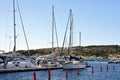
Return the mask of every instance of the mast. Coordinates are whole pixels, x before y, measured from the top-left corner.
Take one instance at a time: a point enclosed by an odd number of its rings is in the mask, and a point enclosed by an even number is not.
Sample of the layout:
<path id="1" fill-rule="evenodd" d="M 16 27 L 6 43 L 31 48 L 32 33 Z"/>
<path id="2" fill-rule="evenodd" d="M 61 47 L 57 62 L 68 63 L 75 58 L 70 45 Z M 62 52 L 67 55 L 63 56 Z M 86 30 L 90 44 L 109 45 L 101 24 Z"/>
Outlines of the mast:
<path id="1" fill-rule="evenodd" d="M 13 52 L 14 56 L 14 60 L 16 60 L 16 25 L 15 18 L 16 20 L 15 15 L 15 0 L 13 0 L 13 21 L 14 33 L 14 47 Z"/>
<path id="2" fill-rule="evenodd" d="M 60 59 L 62 54 L 63 53 L 65 41 L 66 39 L 68 26 L 70 22 L 70 30 L 69 41 L 68 50 L 68 54 L 71 55 L 72 53 L 73 39 L 73 17 L 72 10 L 70 8 L 70 13 L 69 14 L 66 28 L 64 38 L 62 47 L 60 55 Z"/>
<path id="3" fill-rule="evenodd" d="M 73 40 L 73 16 L 71 8 L 70 11 L 70 32 L 69 45 L 69 53 L 71 56 L 72 52 Z"/>
<path id="4" fill-rule="evenodd" d="M 57 33 L 56 23 L 55 19 L 54 10 L 54 6 L 52 6 L 52 53 L 54 53 L 55 57 L 56 57 L 59 52 L 59 46 Z M 57 47 L 54 51 L 54 34 L 57 42 Z"/>
<path id="5" fill-rule="evenodd" d="M 53 51 L 54 43 L 54 6 L 52 6 L 52 54 L 54 50 Z"/>
<path id="6" fill-rule="evenodd" d="M 79 46 L 81 46 L 81 32 L 79 32 Z"/>

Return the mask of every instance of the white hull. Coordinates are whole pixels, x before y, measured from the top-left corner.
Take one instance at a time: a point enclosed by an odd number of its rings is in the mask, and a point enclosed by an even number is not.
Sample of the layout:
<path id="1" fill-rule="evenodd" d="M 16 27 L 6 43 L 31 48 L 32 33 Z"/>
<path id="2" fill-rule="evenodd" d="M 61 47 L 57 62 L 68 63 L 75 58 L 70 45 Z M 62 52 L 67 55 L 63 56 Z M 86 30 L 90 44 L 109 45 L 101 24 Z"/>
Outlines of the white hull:
<path id="1" fill-rule="evenodd" d="M 48 58 L 44 57 L 38 57 L 36 60 L 36 66 L 37 68 L 50 67 L 48 68 L 57 67 L 62 67 L 60 63 L 53 60 L 48 60 Z"/>
<path id="2" fill-rule="evenodd" d="M 32 62 L 24 60 L 22 61 L 15 61 L 17 62 L 13 61 L 8 62 L 7 67 L 7 69 L 14 68 L 32 68 L 36 66 L 32 63 Z"/>
<path id="3" fill-rule="evenodd" d="M 84 62 L 76 61 L 70 61 L 68 62 L 69 61 L 65 62 L 66 63 L 62 64 L 63 69 L 75 69 L 80 68 L 78 69 L 86 68 L 86 64 Z"/>
<path id="4" fill-rule="evenodd" d="M 58 67 L 62 67 L 62 65 L 58 63 L 57 65 L 57 63 L 51 64 L 46 64 L 42 63 L 44 64 L 40 64 L 35 67 L 40 68 L 49 68 Z"/>
<path id="5" fill-rule="evenodd" d="M 16 61 L 12 60 L 7 62 L 6 65 L 6 67 L 4 67 L 4 63 L 0 64 L 0 69 L 5 69 L 3 68 L 10 69 L 19 69 L 24 68 L 22 69 L 27 68 L 34 68 L 35 67 L 35 63 L 33 59 L 31 58 L 17 58 Z"/>

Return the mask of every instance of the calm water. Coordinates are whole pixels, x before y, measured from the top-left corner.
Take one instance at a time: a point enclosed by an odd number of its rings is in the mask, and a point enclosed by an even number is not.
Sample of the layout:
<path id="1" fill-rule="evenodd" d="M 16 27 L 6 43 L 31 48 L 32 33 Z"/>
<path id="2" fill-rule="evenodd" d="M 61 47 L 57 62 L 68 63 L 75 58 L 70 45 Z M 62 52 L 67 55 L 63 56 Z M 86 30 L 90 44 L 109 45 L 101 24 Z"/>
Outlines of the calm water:
<path id="1" fill-rule="evenodd" d="M 66 79 L 65 70 L 61 69 L 57 70 L 51 70 L 51 79 L 49 80 L 120 80 L 120 64 L 109 64 L 106 62 L 89 62 L 90 65 L 94 67 L 94 71 L 93 75 L 91 72 L 92 68 L 90 67 L 89 67 L 85 69 L 81 69 L 80 72 L 80 73 L 78 76 L 76 70 L 68 70 L 68 76 Z M 17 72 L 13 73 L 1 73 L 0 76 L 0 80 L 34 80 L 33 75 L 33 71 L 29 72 L 21 72 L 15 73 Z M 46 74 L 48 74 L 47 70 L 43 70 L 45 71 L 36 71 L 37 79 L 38 80 L 48 80 L 48 75 Z M 108 64 L 108 70 L 107 72 L 106 67 Z M 102 66 L 102 71 L 101 73 L 100 66 Z M 114 65 L 114 70 L 113 68 Z"/>

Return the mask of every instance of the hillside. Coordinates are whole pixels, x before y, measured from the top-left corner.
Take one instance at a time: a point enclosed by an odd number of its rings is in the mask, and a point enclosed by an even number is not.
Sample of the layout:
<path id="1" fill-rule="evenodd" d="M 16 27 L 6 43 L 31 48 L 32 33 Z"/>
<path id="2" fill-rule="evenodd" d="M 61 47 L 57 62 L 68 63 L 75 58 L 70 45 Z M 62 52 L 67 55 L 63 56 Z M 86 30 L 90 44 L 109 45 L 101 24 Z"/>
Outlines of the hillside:
<path id="1" fill-rule="evenodd" d="M 73 55 L 77 56 L 90 57 L 101 57 L 105 58 L 112 57 L 118 57 L 119 59 L 120 55 L 119 57 L 120 53 L 120 46 L 118 45 L 98 45 L 100 46 L 96 45 L 92 45 L 94 46 L 74 46 L 73 49 Z M 46 49 L 42 49 L 30 50 L 30 56 L 35 56 L 46 55 L 51 53 L 51 48 L 44 48 Z M 28 56 L 28 51 L 24 50 L 20 50 L 16 52 L 18 53 L 18 55 L 24 56 L 22 55 L 27 56 Z M 69 49 L 65 48 L 63 53 L 61 54 L 64 55 L 68 55 L 68 50 Z M 56 49 L 55 47 L 54 50 Z M 60 49 L 61 51 L 61 48 Z"/>
<path id="2" fill-rule="evenodd" d="M 75 55 L 79 55 L 80 53 L 82 56 L 92 57 L 90 56 L 99 57 L 107 58 L 110 57 L 119 57 L 120 53 L 120 46 L 116 45 L 102 45 L 100 46 L 86 46 L 82 47 L 84 46 L 81 47 L 77 46 L 79 47 L 74 47 L 74 51 L 73 49 Z M 78 54 L 78 53 L 79 53 L 79 54 Z"/>

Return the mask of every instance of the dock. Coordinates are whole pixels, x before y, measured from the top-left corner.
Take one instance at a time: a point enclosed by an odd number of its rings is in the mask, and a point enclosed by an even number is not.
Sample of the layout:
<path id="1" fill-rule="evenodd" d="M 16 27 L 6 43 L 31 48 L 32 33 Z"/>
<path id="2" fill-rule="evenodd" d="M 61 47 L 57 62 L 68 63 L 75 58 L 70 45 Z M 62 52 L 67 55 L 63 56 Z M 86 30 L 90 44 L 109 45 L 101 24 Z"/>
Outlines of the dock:
<path id="1" fill-rule="evenodd" d="M 44 67 L 40 68 L 17 68 L 5 69 L 0 69 L 0 73 L 7 73 L 18 72 L 22 72 L 33 71 L 46 70 L 51 69 L 51 70 L 64 69 L 61 67 Z"/>

